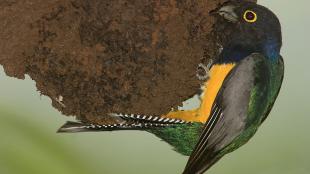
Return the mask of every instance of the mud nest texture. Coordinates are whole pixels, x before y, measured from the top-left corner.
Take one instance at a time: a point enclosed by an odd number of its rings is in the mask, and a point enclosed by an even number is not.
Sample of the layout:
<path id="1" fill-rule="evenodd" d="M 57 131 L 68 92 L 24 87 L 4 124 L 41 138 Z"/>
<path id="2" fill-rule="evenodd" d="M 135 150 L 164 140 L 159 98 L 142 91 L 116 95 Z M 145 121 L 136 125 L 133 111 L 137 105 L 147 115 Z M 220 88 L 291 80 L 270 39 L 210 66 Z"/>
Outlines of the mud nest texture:
<path id="1" fill-rule="evenodd" d="M 206 63 L 218 54 L 218 44 L 224 41 L 229 32 L 225 32 L 225 26 L 221 26 L 209 12 L 226 0 L 83 0 L 0 0 L 0 63 L 4 68 L 7 75 L 23 79 L 27 73 L 36 83 L 37 88 L 40 93 L 51 98 L 53 106 L 66 115 L 72 115 L 83 121 L 96 123 L 110 121 L 106 114 L 111 112 L 124 113 L 163 114 L 168 112 L 174 107 L 180 106 L 182 102 L 195 94 L 199 91 L 201 82 L 197 79 L 196 74 L 197 65 L 202 62 Z"/>

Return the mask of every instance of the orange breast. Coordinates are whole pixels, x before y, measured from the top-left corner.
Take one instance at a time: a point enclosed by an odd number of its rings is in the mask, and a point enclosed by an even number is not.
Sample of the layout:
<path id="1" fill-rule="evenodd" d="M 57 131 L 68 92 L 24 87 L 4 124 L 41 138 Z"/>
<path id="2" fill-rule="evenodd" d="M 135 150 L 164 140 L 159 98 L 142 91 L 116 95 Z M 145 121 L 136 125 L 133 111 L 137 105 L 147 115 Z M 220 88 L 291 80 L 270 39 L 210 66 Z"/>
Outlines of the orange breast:
<path id="1" fill-rule="evenodd" d="M 210 78 L 204 85 L 204 92 L 202 96 L 202 102 L 200 107 L 198 110 L 198 114 L 200 118 L 199 121 L 205 123 L 208 119 L 209 117 L 211 112 L 211 108 L 218 93 L 226 77 L 236 64 L 223 64 L 221 65 L 214 65 L 210 70 Z"/>
<path id="2" fill-rule="evenodd" d="M 211 108 L 218 93 L 226 77 L 236 64 L 225 64 L 221 65 L 213 65 L 210 71 L 210 78 L 204 85 L 203 94 L 201 98 L 201 103 L 199 107 L 195 109 L 191 110 L 179 111 L 172 111 L 165 115 L 162 115 L 162 117 L 178 119 L 184 120 L 190 122 L 198 122 L 205 123 L 208 119 L 210 115 L 211 109 Z"/>

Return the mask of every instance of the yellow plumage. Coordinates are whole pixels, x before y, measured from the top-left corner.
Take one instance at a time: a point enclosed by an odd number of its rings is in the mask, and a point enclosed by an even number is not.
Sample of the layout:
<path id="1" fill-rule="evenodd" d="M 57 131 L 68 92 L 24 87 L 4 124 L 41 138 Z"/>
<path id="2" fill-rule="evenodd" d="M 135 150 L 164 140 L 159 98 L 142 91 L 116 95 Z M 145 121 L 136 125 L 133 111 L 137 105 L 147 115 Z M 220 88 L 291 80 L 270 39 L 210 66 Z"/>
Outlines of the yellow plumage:
<path id="1" fill-rule="evenodd" d="M 209 80 L 204 84 L 203 94 L 201 100 L 202 100 L 200 105 L 201 106 L 196 109 L 192 110 L 180 111 L 174 111 L 170 112 L 166 115 L 162 116 L 164 117 L 171 118 L 180 119 L 192 122 L 198 122 L 205 123 L 208 119 L 210 115 L 211 109 L 212 106 L 219 91 L 220 90 L 224 80 L 231 70 L 234 68 L 235 64 L 221 64 L 219 65 L 213 65 L 209 72 L 210 76 Z"/>

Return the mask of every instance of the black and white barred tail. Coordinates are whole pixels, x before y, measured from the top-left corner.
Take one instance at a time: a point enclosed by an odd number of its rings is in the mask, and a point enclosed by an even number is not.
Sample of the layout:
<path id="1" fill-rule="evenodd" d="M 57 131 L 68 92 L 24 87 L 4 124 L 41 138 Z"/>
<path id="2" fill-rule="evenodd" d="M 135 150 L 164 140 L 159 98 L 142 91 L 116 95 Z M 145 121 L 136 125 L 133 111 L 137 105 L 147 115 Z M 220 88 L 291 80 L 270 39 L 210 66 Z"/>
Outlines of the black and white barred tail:
<path id="1" fill-rule="evenodd" d="M 146 115 L 130 114 L 124 114 L 112 113 L 108 115 L 110 116 L 117 117 L 121 118 L 125 120 L 134 121 L 141 121 L 150 123 L 154 123 L 171 124 L 179 124 L 190 123 L 184 120 L 178 119 L 168 118 L 157 116 Z"/>
<path id="2" fill-rule="evenodd" d="M 78 122 L 72 122 L 70 121 L 66 123 L 56 132 L 61 133 L 68 133 L 87 132 L 92 132 L 107 131 L 126 130 L 144 130 L 154 128 L 158 128 L 167 127 L 175 125 L 176 124 L 166 123 L 161 123 L 141 122 L 128 123 L 118 124 L 112 124 L 102 125 L 90 124 Z"/>

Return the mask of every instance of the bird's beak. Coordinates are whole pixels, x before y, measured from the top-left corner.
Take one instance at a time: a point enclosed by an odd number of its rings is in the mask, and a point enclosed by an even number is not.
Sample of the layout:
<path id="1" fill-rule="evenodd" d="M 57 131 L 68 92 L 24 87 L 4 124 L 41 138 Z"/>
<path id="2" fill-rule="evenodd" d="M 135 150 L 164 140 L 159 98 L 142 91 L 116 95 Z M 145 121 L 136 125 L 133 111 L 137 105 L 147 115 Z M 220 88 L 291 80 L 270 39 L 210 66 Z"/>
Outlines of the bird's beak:
<path id="1" fill-rule="evenodd" d="M 226 5 L 228 6 L 224 6 L 220 8 L 217 12 L 217 14 L 221 15 L 223 17 L 229 21 L 235 23 L 238 21 L 238 16 L 235 12 L 234 9 L 235 11 L 236 6 L 232 5 Z"/>

